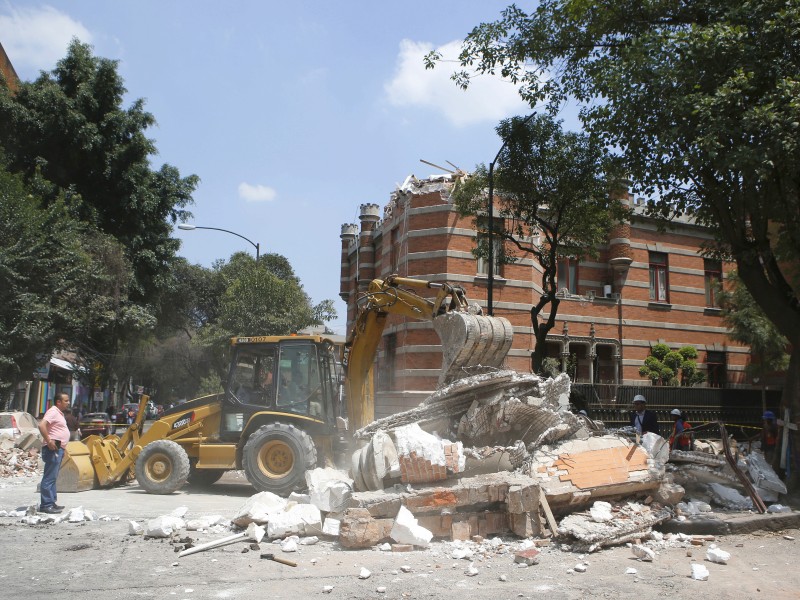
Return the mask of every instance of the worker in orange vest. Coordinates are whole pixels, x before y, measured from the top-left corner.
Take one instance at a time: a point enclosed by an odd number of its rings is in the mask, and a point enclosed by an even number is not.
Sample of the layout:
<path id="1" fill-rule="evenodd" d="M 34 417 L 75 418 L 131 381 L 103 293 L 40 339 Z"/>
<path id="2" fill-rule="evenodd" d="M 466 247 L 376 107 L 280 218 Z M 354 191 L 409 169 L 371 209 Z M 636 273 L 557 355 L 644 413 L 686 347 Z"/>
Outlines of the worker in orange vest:
<path id="1" fill-rule="evenodd" d="M 691 425 L 686 420 L 686 416 L 681 410 L 676 408 L 671 411 L 671 415 L 673 419 L 673 425 L 671 434 L 669 440 L 670 450 L 678 450 L 687 451 L 692 449 L 692 437 L 691 432 L 686 430 L 691 429 Z"/>
<path id="2" fill-rule="evenodd" d="M 767 462 L 771 464 L 774 457 L 777 444 L 778 434 L 778 427 L 775 415 L 772 411 L 765 411 L 762 417 L 763 424 L 760 436 L 761 446 L 762 451 Z"/>

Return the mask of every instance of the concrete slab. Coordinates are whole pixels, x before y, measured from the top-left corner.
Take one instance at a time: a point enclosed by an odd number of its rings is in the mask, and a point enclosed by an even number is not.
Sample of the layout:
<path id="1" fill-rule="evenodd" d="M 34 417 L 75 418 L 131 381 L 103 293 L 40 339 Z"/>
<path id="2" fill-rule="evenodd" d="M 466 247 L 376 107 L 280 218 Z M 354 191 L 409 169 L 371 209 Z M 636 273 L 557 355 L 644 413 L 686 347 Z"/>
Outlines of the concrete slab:
<path id="1" fill-rule="evenodd" d="M 800 528 L 800 510 L 784 513 L 716 513 L 695 518 L 688 518 L 682 521 L 675 519 L 668 520 L 658 525 L 655 529 L 667 533 L 684 533 L 688 535 L 715 535 L 746 534 L 758 531 L 775 531 Z"/>

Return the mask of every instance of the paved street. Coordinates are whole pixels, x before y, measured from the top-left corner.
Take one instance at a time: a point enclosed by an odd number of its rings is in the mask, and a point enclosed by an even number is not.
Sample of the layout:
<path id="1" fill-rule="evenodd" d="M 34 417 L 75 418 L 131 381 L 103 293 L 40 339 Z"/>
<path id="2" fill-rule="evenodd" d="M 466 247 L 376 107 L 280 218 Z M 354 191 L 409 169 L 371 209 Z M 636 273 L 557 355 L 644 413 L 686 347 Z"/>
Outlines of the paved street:
<path id="1" fill-rule="evenodd" d="M 249 544 L 241 542 L 178 559 L 171 542 L 128 535 L 128 521 L 157 517 L 183 505 L 189 509 L 188 518 L 219 513 L 229 519 L 254 491 L 238 473 L 231 473 L 207 492 L 187 490 L 168 496 L 147 495 L 134 484 L 120 488 L 59 495 L 59 501 L 68 508 L 80 506 L 120 520 L 28 526 L 14 518 L 0 517 L 0 576 L 6 597 L 33 600 L 58 596 L 83 599 L 166 598 L 197 600 L 209 598 L 296 598 L 322 595 L 324 586 L 333 586 L 330 598 L 522 598 L 575 599 L 583 597 L 657 599 L 689 593 L 718 598 L 796 598 L 800 575 L 796 567 L 799 555 L 797 530 L 765 531 L 721 537 L 716 542 L 733 556 L 727 566 L 704 561 L 706 547 L 691 548 L 671 547 L 659 550 L 654 562 L 638 562 L 627 547 L 616 547 L 585 556 L 551 547 L 543 549 L 539 565 L 523 568 L 513 563 L 513 553 L 520 541 L 509 537 L 493 549 L 484 544 L 469 561 L 452 558 L 453 545 L 437 541 L 429 549 L 406 553 L 381 552 L 377 550 L 346 551 L 330 540 L 299 548 L 297 553 L 281 553 L 279 546 L 262 541 L 259 550 L 243 552 Z M 0 481 L 0 509 L 7 510 L 37 502 L 36 478 Z M 692 560 L 705 564 L 710 572 L 709 582 L 690 579 Z M 180 532 L 198 543 L 226 537 L 227 533 Z M 299 563 L 295 568 L 259 558 L 269 551 Z M 373 573 L 367 580 L 357 578 L 363 566 Z M 464 574 L 472 563 L 479 572 L 473 577 Z M 580 563 L 588 565 L 584 574 L 572 570 Z"/>

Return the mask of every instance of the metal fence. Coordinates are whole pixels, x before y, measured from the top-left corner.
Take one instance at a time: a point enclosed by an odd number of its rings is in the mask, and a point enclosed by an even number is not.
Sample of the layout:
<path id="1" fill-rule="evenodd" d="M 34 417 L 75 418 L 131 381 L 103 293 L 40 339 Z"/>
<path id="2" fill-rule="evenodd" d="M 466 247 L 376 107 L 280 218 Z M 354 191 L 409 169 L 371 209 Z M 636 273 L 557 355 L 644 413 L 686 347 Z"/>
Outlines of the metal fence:
<path id="1" fill-rule="evenodd" d="M 688 422 L 695 426 L 717 421 L 725 422 L 727 430 L 738 439 L 752 437 L 761 426 L 764 407 L 776 413 L 782 392 L 775 390 L 645 386 L 624 386 L 620 385 L 575 383 L 571 386 L 573 391 L 572 402 L 578 406 L 583 406 L 592 418 L 604 422 L 608 428 L 616 428 L 628 425 L 633 398 L 637 393 L 646 396 L 648 409 L 655 411 L 662 426 L 673 422 L 669 412 L 676 407 L 686 413 Z"/>

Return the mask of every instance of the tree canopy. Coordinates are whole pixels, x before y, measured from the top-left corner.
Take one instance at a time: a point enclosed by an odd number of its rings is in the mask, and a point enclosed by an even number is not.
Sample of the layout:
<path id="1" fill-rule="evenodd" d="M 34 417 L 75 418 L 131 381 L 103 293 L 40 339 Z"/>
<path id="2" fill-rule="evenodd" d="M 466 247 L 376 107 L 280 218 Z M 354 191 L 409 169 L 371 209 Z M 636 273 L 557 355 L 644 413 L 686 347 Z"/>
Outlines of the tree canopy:
<path id="1" fill-rule="evenodd" d="M 198 177 L 183 177 L 169 164 L 154 170 L 149 163 L 156 153 L 155 143 L 146 137 L 146 130 L 156 123 L 140 99 L 125 109 L 122 98 L 126 91 L 114 61 L 93 56 L 91 47 L 73 39 L 67 53 L 52 72 L 42 72 L 34 82 L 22 82 L 13 90 L 0 80 L 0 160 L 3 199 L 0 286 L 8 297 L 1 308 L 4 337 L 0 351 L 0 361 L 11 369 L 0 376 L 5 386 L 29 378 L 34 364 L 61 346 L 74 352 L 93 377 L 96 365 L 106 379 L 119 349 L 127 343 L 135 345 L 155 330 L 158 320 L 170 312 L 175 291 L 171 268 L 180 242 L 171 236 L 173 222 L 191 216 L 186 211 Z"/>
<path id="2" fill-rule="evenodd" d="M 764 378 L 787 368 L 789 362 L 788 341 L 765 315 L 734 272 L 729 275 L 730 287 L 721 291 L 719 296 L 723 319 L 731 331 L 731 338 L 749 346 L 756 360 L 747 367 L 748 372 L 755 377 Z"/>
<path id="3" fill-rule="evenodd" d="M 694 346 L 684 346 L 677 350 L 672 350 L 665 344 L 660 343 L 652 346 L 650 354 L 645 360 L 639 371 L 640 375 L 650 380 L 653 385 L 670 386 L 693 386 L 705 381 L 705 375 L 697 370 L 696 360 L 698 353 Z"/>
<path id="4" fill-rule="evenodd" d="M 0 169 L 0 393 L 2 397 L 16 381 L 29 379 L 35 367 L 47 360 L 54 349 L 68 344 L 72 350 L 86 350 L 101 345 L 119 323 L 127 323 L 130 328 L 138 317 L 138 311 L 127 303 L 126 290 L 132 274 L 121 247 L 112 237 L 101 234 L 72 217 L 67 202 L 59 198 L 45 206 L 18 177 Z"/>
<path id="5" fill-rule="evenodd" d="M 583 104 L 582 118 L 589 132 L 622 156 L 637 191 L 650 196 L 652 213 L 665 218 L 687 212 L 714 233 L 717 242 L 707 250 L 735 261 L 740 278 L 766 315 L 788 339 L 793 349 L 784 389 L 784 400 L 800 415 L 800 274 L 796 267 L 800 251 L 800 101 L 800 3 L 796 0 L 691 0 L 684 2 L 659 0 L 543 0 L 529 13 L 512 4 L 495 22 L 480 24 L 465 38 L 460 63 L 482 74 L 501 74 L 514 80 L 530 103 L 545 102 L 556 111 L 571 97 Z M 470 75 L 465 72 L 455 74 L 456 83 L 467 87 Z M 437 55 L 428 56 L 428 66 L 435 64 Z"/>
<path id="6" fill-rule="evenodd" d="M 227 338 L 237 335 L 288 335 L 316 322 L 314 307 L 286 258 L 277 254 L 266 254 L 257 262 L 245 253 L 236 253 L 228 264 L 221 264 L 217 267 L 222 277 L 227 280 L 226 288 L 220 300 L 219 328 Z"/>
<path id="7" fill-rule="evenodd" d="M 559 305 L 557 271 L 559 258 L 581 259 L 596 256 L 598 247 L 606 240 L 609 229 L 624 216 L 624 208 L 612 192 L 620 184 L 617 163 L 595 140 L 583 134 L 563 131 L 559 122 L 546 115 L 538 115 L 526 118 L 516 117 L 502 122 L 496 129 L 503 142 L 497 157 L 497 169 L 493 171 L 494 188 L 499 199 L 496 205 L 497 214 L 503 222 L 494 234 L 510 243 L 515 252 L 533 256 L 542 267 L 542 293 L 537 303 L 531 308 L 531 321 L 537 343 L 532 355 L 532 367 L 535 372 L 541 371 L 547 333 L 554 327 Z M 488 169 L 483 165 L 478 165 L 473 174 L 454 191 L 455 206 L 463 215 L 483 215 L 487 205 Z M 540 322 L 539 316 L 549 306 L 547 319 Z"/>
<path id="8" fill-rule="evenodd" d="M 167 164 L 157 169 L 151 168 L 150 161 L 157 153 L 155 144 L 145 132 L 156 123 L 153 115 L 144 110 L 144 100 L 138 99 L 128 108 L 123 107 L 123 97 L 126 92 L 116 61 L 94 56 L 89 45 L 73 40 L 66 55 L 51 73 L 43 72 L 34 82 L 22 82 L 14 94 L 5 86 L 0 86 L 0 140 L 8 170 L 23 175 L 28 183 L 37 177 L 43 182 L 42 197 L 46 203 L 54 202 L 61 193 L 68 198 L 73 216 L 120 241 L 135 273 L 130 292 L 133 299 L 141 303 L 154 303 L 160 289 L 159 278 L 166 274 L 180 242 L 171 237 L 171 227 L 178 220 L 184 220 L 190 215 L 185 211 L 198 180 L 196 176 L 181 177 L 177 169 Z"/>

